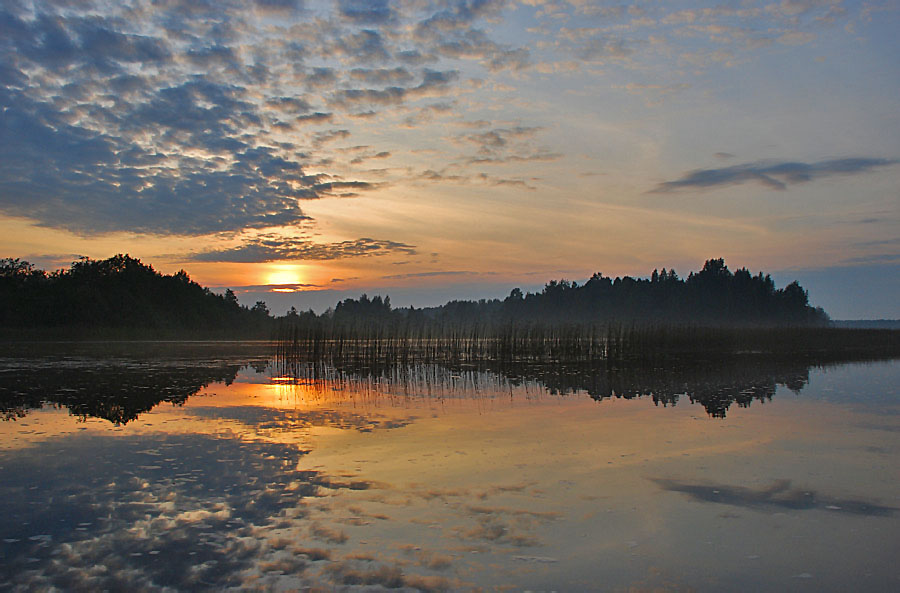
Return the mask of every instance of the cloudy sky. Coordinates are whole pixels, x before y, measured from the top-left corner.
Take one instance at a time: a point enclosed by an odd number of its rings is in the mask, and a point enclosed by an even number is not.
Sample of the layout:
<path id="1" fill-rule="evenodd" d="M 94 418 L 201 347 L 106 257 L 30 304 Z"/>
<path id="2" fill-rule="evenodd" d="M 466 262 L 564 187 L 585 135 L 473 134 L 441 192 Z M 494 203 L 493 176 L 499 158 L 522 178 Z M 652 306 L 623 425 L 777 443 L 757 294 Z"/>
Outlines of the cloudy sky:
<path id="1" fill-rule="evenodd" d="M 57 1 L 3 0 L 0 23 L 0 256 L 23 258 L 49 270 L 65 266 L 80 254 L 100 259 L 124 251 L 168 274 L 184 267 L 201 284 L 234 288 L 244 303 L 264 299 L 280 314 L 289 304 L 320 309 L 347 295 L 391 293 L 395 304 L 434 304 L 452 297 L 501 296 L 514 286 L 537 287 L 552 278 L 585 279 L 593 273 L 644 275 L 665 266 L 686 274 L 711 257 L 724 257 L 731 267 L 771 272 L 780 285 L 797 277 L 835 318 L 900 317 L 900 40 L 900 5 L 893 1 L 816 0 L 612 3 L 586 0 L 247 0 Z"/>

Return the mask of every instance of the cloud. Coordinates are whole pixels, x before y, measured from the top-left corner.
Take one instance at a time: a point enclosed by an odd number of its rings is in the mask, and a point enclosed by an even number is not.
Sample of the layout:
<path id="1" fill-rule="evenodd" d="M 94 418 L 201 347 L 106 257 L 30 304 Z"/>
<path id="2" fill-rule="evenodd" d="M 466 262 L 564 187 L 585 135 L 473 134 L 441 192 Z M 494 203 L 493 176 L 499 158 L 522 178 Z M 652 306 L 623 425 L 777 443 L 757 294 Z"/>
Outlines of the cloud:
<path id="1" fill-rule="evenodd" d="M 542 129 L 540 127 L 519 126 L 511 128 L 497 128 L 483 132 L 462 136 L 461 139 L 475 144 L 479 147 L 478 153 L 486 155 L 490 155 L 500 150 L 506 150 L 512 142 L 531 137 Z"/>
<path id="2" fill-rule="evenodd" d="M 426 68 L 423 72 L 422 82 L 418 86 L 410 87 L 391 86 L 381 89 L 343 89 L 335 91 L 330 100 L 332 105 L 348 108 L 363 105 L 397 105 L 407 100 L 421 97 L 438 95 L 445 91 L 448 86 L 459 78 L 459 72 L 455 70 L 443 71 L 430 70 Z"/>
<path id="3" fill-rule="evenodd" d="M 451 114 L 454 107 L 454 102 L 450 101 L 443 101 L 420 107 L 412 114 L 404 118 L 404 126 L 410 128 L 414 128 L 425 123 L 433 121 L 438 115 Z"/>
<path id="4" fill-rule="evenodd" d="M 358 105 L 385 105 L 400 104 L 405 100 L 408 90 L 407 88 L 393 86 L 383 89 L 351 89 L 339 90 L 335 92 L 330 102 L 333 105 L 347 107 Z"/>
<path id="5" fill-rule="evenodd" d="M 346 543 L 348 537 L 344 531 L 340 531 L 321 524 L 316 523 L 311 526 L 310 531 L 313 537 L 320 540 L 326 541 L 333 544 L 341 544 Z"/>
<path id="6" fill-rule="evenodd" d="M 394 20 L 397 16 L 387 0 L 339 0 L 338 4 L 339 12 L 342 17 L 355 23 L 368 24 L 376 24 L 388 22 Z"/>
<path id="7" fill-rule="evenodd" d="M 305 3 L 301 0 L 253 0 L 253 4 L 259 9 L 266 12 L 282 13 L 294 11 L 302 9 Z"/>
<path id="8" fill-rule="evenodd" d="M 331 122 L 333 118 L 333 113 L 316 112 L 313 113 L 297 116 L 294 121 L 299 124 L 315 124 Z"/>
<path id="9" fill-rule="evenodd" d="M 507 0 L 444 0 L 437 3 L 439 8 L 432 14 L 418 24 L 418 33 L 438 31 L 443 32 L 449 32 L 469 27 L 475 21 L 485 17 L 497 15 L 507 5 Z"/>
<path id="10" fill-rule="evenodd" d="M 447 570 L 453 566 L 453 557 L 442 555 L 429 550 L 423 550 L 421 547 L 410 544 L 402 544 L 396 547 L 407 556 L 415 557 L 419 565 L 431 570 L 440 571 Z"/>
<path id="11" fill-rule="evenodd" d="M 338 78 L 335 69 L 327 67 L 314 67 L 311 72 L 304 77 L 305 84 L 309 87 L 315 88 L 328 86 L 337 82 Z"/>
<path id="12" fill-rule="evenodd" d="M 294 0 L 211 1 L 141 0 L 125 3 L 75 0 L 60 2 L 6 2 L 0 10 L 0 134 L 0 212 L 84 234 L 126 231 L 187 236 L 308 221 L 304 200 L 343 196 L 372 187 L 365 179 L 334 179 L 369 157 L 336 153 L 342 139 L 337 128 L 373 144 L 390 139 L 392 146 L 373 146 L 371 156 L 390 152 L 401 134 L 418 147 L 447 136 L 445 130 L 406 130 L 433 122 L 452 125 L 461 111 L 482 119 L 505 108 L 507 122 L 523 121 L 531 127 L 562 115 L 513 93 L 489 96 L 490 89 L 535 89 L 533 61 L 590 74 L 597 70 L 585 60 L 610 62 L 609 87 L 658 94 L 683 88 L 682 75 L 693 82 L 688 53 L 708 65 L 713 55 L 739 57 L 754 36 L 773 45 L 826 38 L 817 19 L 845 18 L 832 7 L 806 1 L 802 10 L 788 4 L 768 10 L 732 5 L 681 12 L 663 4 L 643 7 L 604 6 L 583 2 L 511 2 L 507 0 L 345 0 L 315 4 Z M 559 158 L 559 152 L 530 144 L 530 137 L 505 134 L 517 124 L 502 122 L 467 140 L 469 153 L 448 164 L 420 154 L 417 169 L 437 171 L 448 181 L 450 168 L 536 163 Z M 747 171 L 730 171 L 735 184 L 752 178 L 773 186 L 794 183 L 792 174 L 774 171 L 754 177 Z M 533 180 L 509 175 L 494 178 L 470 173 L 459 181 L 527 188 Z M 660 192 L 696 185 L 702 177 L 662 183 Z M 641 67 L 640 83 L 614 78 L 630 67 Z M 667 76 L 656 78 L 656 60 L 664 60 Z M 823 170 L 810 170 L 809 179 L 828 174 Z M 422 107 L 439 100 L 447 109 Z M 558 92 L 575 92 L 566 83 Z M 514 30 L 527 21 L 529 30 Z"/>
<path id="13" fill-rule="evenodd" d="M 343 164 L 330 151 L 329 142 L 348 137 L 351 129 L 328 130 L 289 142 L 277 137 L 305 125 L 328 124 L 336 119 L 322 102 L 344 107 L 360 116 L 373 116 L 372 106 L 400 105 L 407 101 L 446 94 L 461 76 L 457 69 L 409 69 L 438 59 L 412 37 L 412 25 L 433 18 L 432 25 L 454 21 L 461 26 L 500 10 L 500 2 L 442 2 L 406 8 L 401 15 L 390 2 L 342 0 L 329 11 L 339 19 L 317 17 L 297 0 L 256 0 L 251 3 L 170 1 L 101 6 L 86 1 L 42 6 L 6 4 L 0 11 L 0 82 L 0 136 L 0 212 L 83 234 L 117 232 L 192 235 L 296 223 L 308 219 L 301 202 L 373 187 L 363 180 L 320 181 L 329 166 Z M 368 158 L 385 158 L 389 150 L 373 150 Z M 373 88 L 351 88 L 358 81 Z M 305 172 L 312 165 L 318 169 L 314 176 Z"/>
<path id="14" fill-rule="evenodd" d="M 402 274 L 382 276 L 382 279 L 394 280 L 401 279 L 433 277 L 457 276 L 478 274 L 477 272 L 467 271 L 428 271 L 430 272 L 425 272 Z"/>
<path id="15" fill-rule="evenodd" d="M 399 589 L 420 591 L 426 593 L 436 593 L 451 590 L 463 590 L 461 583 L 437 576 L 409 575 L 404 574 L 400 566 L 392 564 L 380 564 L 374 567 L 366 566 L 359 566 L 348 560 L 329 563 L 326 567 L 324 572 L 337 584 L 346 586 L 360 587 L 364 590 L 395 590 Z"/>
<path id="16" fill-rule="evenodd" d="M 291 224 L 307 219 L 300 202 L 372 187 L 364 181 L 321 182 L 318 176 L 305 175 L 309 153 L 290 143 L 267 140 L 268 127 L 282 129 L 298 124 L 328 122 L 332 115 L 316 110 L 306 97 L 281 93 L 270 95 L 257 85 L 270 69 L 259 59 L 247 64 L 236 49 L 237 30 L 224 27 L 216 34 L 186 42 L 168 29 L 155 28 L 152 21 L 97 16 L 89 10 L 79 17 L 76 9 L 56 14 L 0 14 L 7 42 L 0 46 L 0 57 L 5 65 L 0 74 L 7 84 L 0 91 L 0 137 L 0 211 L 29 218 L 40 224 L 86 234 L 121 231 L 189 235 Z M 257 2 L 265 10 L 297 9 L 300 2 Z M 328 69 L 313 69 L 305 82 L 337 78 Z M 339 136 L 313 136 L 314 147 Z M 167 9 L 177 12 L 189 9 L 184 4 L 169 3 Z M 272 118 L 276 114 L 297 114 L 293 122 Z M 232 18 L 233 5 L 223 5 L 223 13 Z"/>
<path id="17" fill-rule="evenodd" d="M 83 233 L 127 230 L 136 232 L 194 234 L 295 223 L 307 218 L 300 208 L 299 201 L 327 196 L 331 190 L 303 173 L 303 163 L 270 147 L 252 148 L 237 135 L 238 126 L 251 125 L 257 116 L 240 113 L 242 103 L 221 89 L 204 84 L 162 89 L 155 99 L 125 116 L 119 136 L 71 124 L 49 104 L 27 99 L 12 91 L 4 94 L 4 117 L 0 119 L 0 136 L 16 141 L 0 143 L 0 208 L 9 214 L 28 217 L 46 225 Z M 210 157 L 197 158 L 144 146 L 135 137 L 161 129 L 160 145 L 200 146 Z"/>
<path id="18" fill-rule="evenodd" d="M 352 164 L 361 164 L 367 160 L 374 159 L 380 159 L 389 158 L 392 154 L 388 151 L 382 151 L 377 153 L 370 153 L 362 154 L 353 158 L 350 162 Z"/>
<path id="19" fill-rule="evenodd" d="M 335 130 L 329 130 L 317 133 L 313 135 L 312 144 L 317 147 L 318 147 L 336 140 L 347 138 L 351 135 L 348 129 L 337 129 Z"/>
<path id="20" fill-rule="evenodd" d="M 185 57 L 192 63 L 203 68 L 208 69 L 216 67 L 233 68 L 237 67 L 238 63 L 238 57 L 230 47 L 218 45 L 189 50 Z"/>
<path id="21" fill-rule="evenodd" d="M 416 49 L 412 49 L 408 50 L 396 51 L 394 57 L 398 60 L 406 64 L 413 65 L 420 65 L 425 63 L 437 61 L 436 57 L 432 55 L 427 55 L 422 53 Z"/>
<path id="22" fill-rule="evenodd" d="M 497 158 L 491 157 L 474 157 L 468 160 L 467 163 L 476 165 L 491 164 L 504 164 L 518 162 L 548 162 L 556 160 L 564 156 L 560 153 L 541 152 L 533 154 L 521 156 L 522 155 L 511 155 Z"/>
<path id="23" fill-rule="evenodd" d="M 536 189 L 523 179 L 495 177 L 484 173 L 479 173 L 467 175 L 455 174 L 449 174 L 429 169 L 421 173 L 418 178 L 425 181 L 436 183 L 464 184 L 475 183 L 494 186 L 513 186 L 531 190 Z"/>
<path id="24" fill-rule="evenodd" d="M 457 59 L 472 59 L 481 61 L 490 71 L 495 72 L 507 69 L 519 70 L 529 65 L 530 53 L 526 48 L 516 48 L 511 46 L 501 45 L 489 39 L 483 31 L 477 30 L 467 30 L 462 34 L 453 38 L 440 40 L 435 43 L 434 51 L 445 57 Z"/>
<path id="25" fill-rule="evenodd" d="M 283 292 L 288 293 L 299 292 L 303 292 L 309 289 L 321 288 L 323 285 L 300 283 L 288 283 L 286 284 L 247 285 L 246 286 L 232 287 L 238 293 L 267 291 L 268 292 Z"/>
<path id="26" fill-rule="evenodd" d="M 871 158 L 844 158 L 810 163 L 783 161 L 762 161 L 716 169 L 697 170 L 686 173 L 679 179 L 661 183 L 650 193 L 665 193 L 682 189 L 705 188 L 737 185 L 748 182 L 757 182 L 771 189 L 784 190 L 790 185 L 811 181 L 816 179 L 839 175 L 849 175 L 865 173 L 877 168 L 894 165 L 900 161 L 893 159 Z"/>
<path id="27" fill-rule="evenodd" d="M 5 3 L 0 15 L 0 212 L 86 235 L 126 231 L 164 235 L 198 235 L 304 222 L 303 201 L 341 195 L 374 187 L 362 179 L 333 181 L 332 167 L 345 171 L 350 159 L 383 158 L 391 151 L 375 147 L 368 156 L 342 156 L 330 144 L 375 123 L 376 109 L 395 109 L 412 125 L 438 113 L 451 113 L 451 105 L 405 108 L 407 102 L 454 94 L 464 72 L 453 62 L 475 60 L 489 70 L 522 68 L 528 60 L 528 50 L 497 42 L 493 32 L 480 29 L 486 20 L 498 18 L 508 3 L 500 0 L 442 0 L 397 4 L 383 0 L 346 0 L 314 9 L 300 0 L 137 1 L 125 4 L 82 0 L 52 3 Z M 330 124 L 340 127 L 305 135 L 301 127 Z M 439 62 L 440 68 L 422 67 Z"/>
<path id="28" fill-rule="evenodd" d="M 578 51 L 578 55 L 582 60 L 589 61 L 602 61 L 608 59 L 623 59 L 633 54 L 633 51 L 624 40 L 605 37 L 595 37 L 582 44 Z"/>
<path id="29" fill-rule="evenodd" d="M 356 68 L 349 71 L 349 75 L 351 79 L 363 81 L 372 84 L 394 84 L 410 82 L 415 77 L 405 68 L 399 66 L 391 69 L 380 68 L 382 69 Z"/>
<path id="30" fill-rule="evenodd" d="M 344 56 L 357 63 L 365 64 L 383 62 L 388 61 L 391 57 L 390 52 L 386 46 L 384 37 L 376 30 L 366 29 L 355 33 L 343 36 L 337 41 L 333 49 L 340 55 Z"/>
<path id="31" fill-rule="evenodd" d="M 857 265 L 862 264 L 866 265 L 887 264 L 896 264 L 900 263 L 900 253 L 885 253 L 854 257 L 842 259 L 839 263 Z"/>
<path id="32" fill-rule="evenodd" d="M 277 96 L 266 99 L 266 104 L 285 113 L 292 114 L 304 114 L 310 111 L 312 108 L 311 104 L 302 98 L 296 97 Z"/>
<path id="33" fill-rule="evenodd" d="M 112 71 L 124 69 L 121 63 L 159 63 L 171 60 L 171 53 L 164 40 L 141 35 L 130 34 L 116 30 L 121 23 L 97 17 L 87 16 L 60 18 L 55 15 L 42 13 L 37 14 L 33 20 L 23 19 L 5 10 L 2 14 L 4 29 L 13 48 L 18 53 L 29 60 L 55 70 L 80 65 L 90 65 L 102 71 Z"/>
<path id="34" fill-rule="evenodd" d="M 218 262 L 253 263 L 267 262 L 283 260 L 330 260 L 398 254 L 411 255 L 416 253 L 414 246 L 399 242 L 367 238 L 331 243 L 318 243 L 305 238 L 294 238 L 271 234 L 263 234 L 245 241 L 238 247 L 192 253 L 187 255 L 185 259 L 195 261 Z"/>

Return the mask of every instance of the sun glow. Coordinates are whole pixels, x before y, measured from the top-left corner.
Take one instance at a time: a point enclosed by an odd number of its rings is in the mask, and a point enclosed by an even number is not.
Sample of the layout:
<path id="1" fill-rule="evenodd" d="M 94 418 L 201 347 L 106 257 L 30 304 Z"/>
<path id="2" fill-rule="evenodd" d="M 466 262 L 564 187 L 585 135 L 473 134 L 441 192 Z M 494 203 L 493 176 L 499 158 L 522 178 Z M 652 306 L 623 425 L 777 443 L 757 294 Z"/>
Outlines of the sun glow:
<path id="1" fill-rule="evenodd" d="M 288 288 L 293 289 L 295 286 L 303 283 L 303 278 L 301 266 L 288 264 L 281 264 L 272 266 L 266 277 L 266 284 L 280 287 L 283 289 Z"/>

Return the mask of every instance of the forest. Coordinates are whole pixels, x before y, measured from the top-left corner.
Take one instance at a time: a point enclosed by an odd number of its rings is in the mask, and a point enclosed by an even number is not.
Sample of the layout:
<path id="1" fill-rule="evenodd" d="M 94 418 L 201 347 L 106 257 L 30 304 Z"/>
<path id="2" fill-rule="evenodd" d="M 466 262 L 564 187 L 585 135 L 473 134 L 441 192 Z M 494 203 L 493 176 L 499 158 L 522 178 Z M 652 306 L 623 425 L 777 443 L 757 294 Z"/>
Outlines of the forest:
<path id="1" fill-rule="evenodd" d="M 541 361 L 646 360 L 662 355 L 689 356 L 752 352 L 820 357 L 829 352 L 870 356 L 897 355 L 897 331 L 835 328 L 823 310 L 809 305 L 807 293 L 796 281 L 777 289 L 770 276 L 741 269 L 731 272 L 722 259 L 709 259 L 700 271 L 681 279 L 674 270 L 655 271 L 647 278 L 593 276 L 583 284 L 564 280 L 548 282 L 541 291 L 525 293 L 516 287 L 505 299 L 454 301 L 433 308 L 392 307 L 389 296 L 346 298 L 324 312 L 290 310 L 274 317 L 263 300 L 250 307 L 240 304 L 233 290 L 216 293 L 192 280 L 184 270 L 168 276 L 135 258 L 122 254 L 103 260 L 80 258 L 67 269 L 47 272 L 19 259 L 0 259 L 0 340 L 78 339 L 121 340 L 159 339 L 172 340 L 219 339 L 274 340 L 277 358 L 288 367 L 314 360 L 366 365 L 417 362 L 454 364 L 481 361 Z"/>
<path id="2" fill-rule="evenodd" d="M 700 271 L 681 279 L 674 270 L 654 270 L 649 278 L 617 277 L 613 279 L 596 273 L 582 285 L 565 280 L 551 280 L 540 292 L 524 293 L 516 287 L 504 300 L 451 301 L 440 307 L 392 310 L 389 297 L 345 299 L 329 314 L 337 324 L 357 323 L 364 320 L 383 319 L 392 315 L 398 318 L 424 318 L 446 323 L 486 323 L 595 324 L 624 323 L 642 325 L 693 325 L 743 327 L 776 326 L 826 326 L 831 321 L 823 309 L 809 305 L 807 292 L 795 281 L 778 290 L 771 277 L 760 272 L 753 276 L 745 267 L 731 273 L 722 258 L 708 260 Z"/>
<path id="3" fill-rule="evenodd" d="M 50 337 L 159 337 L 182 338 L 207 337 L 270 337 L 274 321 L 264 303 L 260 301 L 250 308 L 240 305 L 233 290 L 219 295 L 193 281 L 184 270 L 172 275 L 163 275 L 134 257 L 120 254 L 104 260 L 82 258 L 72 263 L 70 268 L 48 273 L 25 261 L 10 258 L 0 259 L 0 320 L 7 335 L 34 335 Z"/>
<path id="4" fill-rule="evenodd" d="M 830 322 L 824 310 L 810 306 L 806 292 L 796 281 L 778 290 L 770 276 L 741 269 L 731 272 L 722 259 L 709 259 L 701 270 L 681 279 L 674 270 L 653 271 L 649 278 L 606 277 L 598 273 L 582 284 L 565 280 L 551 281 L 540 292 L 524 293 L 516 287 L 504 300 L 452 301 L 435 308 L 392 308 L 389 297 L 363 295 L 343 300 L 324 313 L 289 311 L 278 320 L 271 315 L 264 301 L 249 307 L 240 304 L 231 288 L 219 295 L 193 281 L 184 270 L 166 276 L 135 258 L 121 254 L 101 261 L 82 257 L 67 268 L 48 273 L 23 260 L 8 258 L 0 260 L 0 319 L 4 328 L 100 332 L 114 329 L 177 336 L 194 334 L 270 338 L 278 327 L 290 326 L 316 332 L 338 329 L 343 333 L 377 335 L 392 333 L 397 327 L 441 329 L 477 327 L 603 325 L 753 327 L 794 326 L 824 326 Z"/>

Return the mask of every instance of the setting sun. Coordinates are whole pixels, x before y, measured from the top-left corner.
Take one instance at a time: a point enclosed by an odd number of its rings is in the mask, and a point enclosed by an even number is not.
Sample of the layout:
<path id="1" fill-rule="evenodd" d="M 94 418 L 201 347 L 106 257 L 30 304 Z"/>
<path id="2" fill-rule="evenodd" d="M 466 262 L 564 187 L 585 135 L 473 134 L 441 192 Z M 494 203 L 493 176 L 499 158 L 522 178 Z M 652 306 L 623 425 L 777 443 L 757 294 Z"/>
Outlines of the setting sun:
<path id="1" fill-rule="evenodd" d="M 267 274 L 265 284 L 281 287 L 273 290 L 294 290 L 296 285 L 303 283 L 302 266 L 290 264 L 282 264 L 278 265 L 273 265 Z"/>

